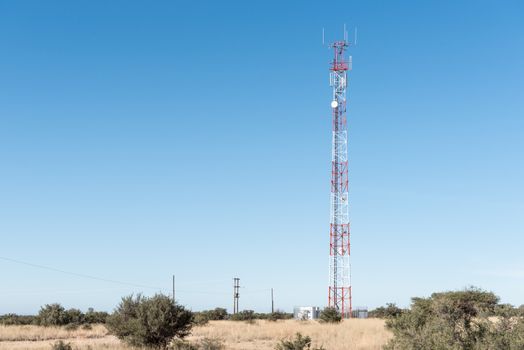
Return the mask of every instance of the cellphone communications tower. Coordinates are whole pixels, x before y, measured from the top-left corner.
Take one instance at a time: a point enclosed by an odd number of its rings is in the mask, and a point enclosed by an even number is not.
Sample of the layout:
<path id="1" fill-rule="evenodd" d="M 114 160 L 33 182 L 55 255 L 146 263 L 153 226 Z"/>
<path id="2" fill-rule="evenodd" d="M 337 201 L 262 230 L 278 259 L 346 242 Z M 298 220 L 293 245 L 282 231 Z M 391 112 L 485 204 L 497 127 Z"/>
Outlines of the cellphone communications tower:
<path id="1" fill-rule="evenodd" d="M 328 306 L 336 309 L 345 318 L 351 317 L 352 311 L 352 300 L 350 258 L 350 231 L 348 195 L 348 150 L 347 111 L 347 71 L 351 70 L 352 60 L 350 55 L 348 59 L 344 57 L 349 46 L 346 29 L 344 31 L 344 40 L 334 42 L 329 46 L 333 51 L 334 56 L 330 66 L 330 84 L 333 90 L 331 106 L 332 110 L 332 162 L 331 185 L 330 232 L 330 266 Z"/>

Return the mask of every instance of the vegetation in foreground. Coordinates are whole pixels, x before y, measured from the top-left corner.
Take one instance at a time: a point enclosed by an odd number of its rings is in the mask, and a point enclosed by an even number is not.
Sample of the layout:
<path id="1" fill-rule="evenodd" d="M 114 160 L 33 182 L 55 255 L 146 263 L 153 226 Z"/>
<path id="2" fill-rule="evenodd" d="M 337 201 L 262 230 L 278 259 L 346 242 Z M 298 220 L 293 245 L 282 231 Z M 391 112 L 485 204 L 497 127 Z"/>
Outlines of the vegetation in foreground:
<path id="1" fill-rule="evenodd" d="M 90 310 L 85 314 L 75 309 L 66 310 L 58 304 L 44 305 L 37 316 L 8 315 L 0 317 L 0 349 L 62 350 L 131 349 L 135 346 L 146 349 L 193 350 L 346 350 L 351 349 L 384 350 L 524 350 L 524 326 L 523 307 L 517 308 L 507 304 L 500 304 L 497 296 L 492 293 L 473 288 L 460 291 L 436 293 L 427 298 L 413 298 L 410 309 L 400 309 L 394 303 L 374 310 L 369 314 L 375 317 L 383 317 L 385 322 L 380 319 L 358 320 L 342 320 L 336 310 L 327 308 L 321 314 L 321 322 L 280 321 L 290 315 L 279 312 L 262 316 L 247 309 L 232 317 L 223 308 L 194 313 L 175 303 L 168 296 L 156 295 L 150 298 L 139 296 L 124 297 L 111 316 Z M 106 322 L 106 326 L 90 324 L 96 320 Z"/>
<path id="2" fill-rule="evenodd" d="M 303 336 L 301 333 L 297 333 L 294 339 L 290 340 L 282 339 L 280 343 L 276 345 L 275 350 L 326 350 L 322 346 L 319 348 L 311 348 L 312 341 L 309 336 Z"/>
<path id="3" fill-rule="evenodd" d="M 107 320 L 107 327 L 110 332 L 126 343 L 132 346 L 151 348 L 166 349 L 169 343 L 175 338 L 182 339 L 190 334 L 193 323 L 193 313 L 182 306 L 177 304 L 170 297 L 160 294 L 158 294 L 150 298 L 141 295 L 124 297 L 114 312 Z"/>
<path id="4" fill-rule="evenodd" d="M 326 323 L 338 323 L 342 321 L 342 317 L 340 313 L 334 308 L 330 307 L 326 307 L 320 314 L 319 317 L 320 321 Z"/>
<path id="5" fill-rule="evenodd" d="M 61 340 L 59 340 L 59 341 L 51 345 L 52 350 L 73 350 L 71 343 L 67 343 Z"/>
<path id="6" fill-rule="evenodd" d="M 428 298 L 413 298 L 411 308 L 389 318 L 386 324 L 388 329 L 392 331 L 394 338 L 385 346 L 385 350 L 417 350 L 421 349 L 444 350 L 511 350 L 524 349 L 524 320 L 521 316 L 517 316 L 515 309 L 506 305 L 498 305 L 499 299 L 495 294 L 474 288 L 470 288 L 462 291 L 435 293 Z"/>

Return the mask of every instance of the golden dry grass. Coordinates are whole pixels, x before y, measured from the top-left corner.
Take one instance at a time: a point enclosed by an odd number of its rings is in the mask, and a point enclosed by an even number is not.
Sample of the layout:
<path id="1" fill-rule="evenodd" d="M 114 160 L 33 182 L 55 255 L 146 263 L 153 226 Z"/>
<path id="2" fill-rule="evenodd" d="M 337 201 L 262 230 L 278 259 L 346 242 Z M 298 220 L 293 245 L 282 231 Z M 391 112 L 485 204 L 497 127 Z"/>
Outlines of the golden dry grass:
<path id="1" fill-rule="evenodd" d="M 0 342 L 7 341 L 36 341 L 61 339 L 78 338 L 101 338 L 107 335 L 108 333 L 106 329 L 103 325 L 96 325 L 92 326 L 92 329 L 83 329 L 80 327 L 75 330 L 67 330 L 63 327 L 44 327 L 31 325 L 19 326 L 8 326 L 0 325 Z"/>
<path id="2" fill-rule="evenodd" d="M 280 339 L 293 337 L 295 333 L 299 332 L 312 338 L 314 346 L 323 346 L 328 350 L 379 350 L 391 337 L 390 333 L 385 330 L 383 321 L 376 319 L 353 319 L 335 325 L 289 320 L 276 322 L 258 321 L 254 324 L 249 324 L 244 322 L 222 321 L 214 321 L 205 326 L 194 328 L 193 333 L 189 338 L 190 342 L 205 338 L 217 338 L 223 340 L 227 349 L 236 350 L 272 350 Z M 73 331 L 68 331 L 62 328 L 30 326 L 0 326 L 0 350 L 50 350 L 53 342 L 60 339 L 71 343 L 76 350 L 100 350 L 104 349 L 125 350 L 132 349 L 122 344 L 114 337 L 108 334 L 104 326 L 97 325 L 91 330 L 80 329 Z"/>
<path id="3" fill-rule="evenodd" d="M 280 338 L 291 338 L 298 332 L 311 337 L 315 346 L 323 346 L 328 350 L 379 350 L 392 336 L 384 329 L 384 321 L 377 319 L 353 319 L 344 321 L 340 324 L 321 324 L 315 321 L 305 322 L 290 320 L 276 322 L 258 321 L 254 324 L 250 324 L 243 322 L 233 322 L 215 321 L 204 327 L 196 328 L 190 339 L 207 338 L 219 338 L 225 341 L 227 349 L 238 350 L 272 350 Z"/>
<path id="4" fill-rule="evenodd" d="M 109 335 L 106 329 L 103 325 L 94 325 L 91 330 L 79 328 L 76 330 L 67 330 L 61 327 L 19 326 L 0 326 L 0 350 L 50 350 L 53 343 L 59 340 L 63 340 L 72 343 L 75 349 L 81 350 L 94 349 L 92 350 L 112 349 L 119 350 L 128 348 L 121 345 L 119 340 Z"/>
<path id="5" fill-rule="evenodd" d="M 111 336 L 107 336 L 103 338 L 90 338 L 92 339 L 84 338 L 75 338 L 65 339 L 64 341 L 70 342 L 75 350 L 130 350 L 132 349 L 124 345 L 117 339 Z M 0 341 L 0 350 L 52 350 L 52 344 L 57 340 L 46 340 L 44 341 Z"/>

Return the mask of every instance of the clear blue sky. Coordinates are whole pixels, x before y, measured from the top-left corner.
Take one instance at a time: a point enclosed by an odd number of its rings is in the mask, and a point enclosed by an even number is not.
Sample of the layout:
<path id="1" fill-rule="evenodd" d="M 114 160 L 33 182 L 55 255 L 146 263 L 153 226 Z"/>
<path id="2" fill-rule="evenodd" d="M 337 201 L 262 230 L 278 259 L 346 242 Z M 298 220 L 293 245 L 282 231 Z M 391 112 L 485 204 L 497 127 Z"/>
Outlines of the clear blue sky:
<path id="1" fill-rule="evenodd" d="M 177 274 L 178 301 L 196 310 L 221 306 L 231 308 L 232 277 L 241 277 L 241 308 L 269 311 L 269 288 L 275 288 L 276 306 L 289 311 L 294 305 L 326 305 L 328 277 L 330 145 L 330 93 L 328 71 L 330 52 L 321 46 L 321 29 L 325 26 L 327 40 L 341 36 L 343 23 L 358 27 L 358 46 L 352 50 L 354 66 L 350 83 L 350 165 L 354 305 L 374 307 L 392 301 L 406 307 L 411 297 L 473 285 L 497 292 L 505 303 L 524 304 L 524 185 L 524 6 L 522 1 L 256 1 L 11 1 L 0 2 L 0 256 L 71 272 L 153 287 L 149 288 L 100 281 L 0 260 L 0 312 L 34 313 L 43 303 L 60 302 L 67 307 L 112 309 L 123 295 L 133 292 L 170 292 L 171 274 Z"/>

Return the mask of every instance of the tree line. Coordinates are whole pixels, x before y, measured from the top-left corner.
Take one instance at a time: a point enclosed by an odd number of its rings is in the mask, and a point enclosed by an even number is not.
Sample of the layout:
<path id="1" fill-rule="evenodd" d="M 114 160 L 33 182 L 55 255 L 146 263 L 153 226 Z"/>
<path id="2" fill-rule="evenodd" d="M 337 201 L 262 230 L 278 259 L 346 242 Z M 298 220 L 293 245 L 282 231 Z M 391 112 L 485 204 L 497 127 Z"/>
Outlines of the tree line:
<path id="1" fill-rule="evenodd" d="M 47 304 L 41 308 L 37 315 L 24 315 L 10 314 L 0 315 L 0 325 L 29 325 L 52 326 L 68 326 L 72 327 L 77 326 L 91 324 L 105 323 L 109 315 L 109 313 L 101 311 L 96 311 L 92 308 L 89 308 L 85 313 L 78 309 L 73 308 L 69 309 L 65 309 L 62 305 L 57 303 L 53 304 Z"/>

